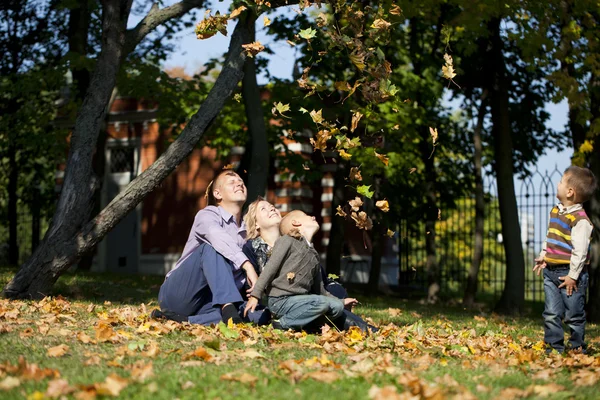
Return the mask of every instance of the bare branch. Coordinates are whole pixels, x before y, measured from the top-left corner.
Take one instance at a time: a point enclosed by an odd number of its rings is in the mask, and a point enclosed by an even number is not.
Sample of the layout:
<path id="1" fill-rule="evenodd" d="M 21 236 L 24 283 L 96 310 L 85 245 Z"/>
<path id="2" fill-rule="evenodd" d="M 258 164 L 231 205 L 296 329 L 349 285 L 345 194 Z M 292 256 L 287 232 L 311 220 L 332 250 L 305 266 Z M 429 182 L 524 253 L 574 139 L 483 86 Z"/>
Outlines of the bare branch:
<path id="1" fill-rule="evenodd" d="M 125 54 L 129 54 L 145 36 L 162 24 L 171 19 L 180 17 L 184 15 L 192 9 L 202 7 L 204 4 L 204 0 L 182 0 L 182 1 L 162 9 L 159 8 L 158 3 L 154 3 L 147 15 L 133 28 L 127 31 L 125 47 Z"/>

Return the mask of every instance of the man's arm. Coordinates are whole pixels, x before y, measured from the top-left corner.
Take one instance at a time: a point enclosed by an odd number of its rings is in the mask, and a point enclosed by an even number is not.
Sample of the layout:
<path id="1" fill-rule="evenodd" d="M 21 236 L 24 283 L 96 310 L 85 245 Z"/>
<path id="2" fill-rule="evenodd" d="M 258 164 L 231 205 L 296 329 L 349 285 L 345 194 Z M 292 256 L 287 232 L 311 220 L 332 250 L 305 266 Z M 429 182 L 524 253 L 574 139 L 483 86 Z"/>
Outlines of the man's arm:
<path id="1" fill-rule="evenodd" d="M 573 248 L 570 261 L 570 271 L 568 275 L 571 278 L 576 281 L 581 273 L 585 264 L 590 242 L 590 238 L 592 233 L 593 227 L 587 220 L 581 220 L 572 228 L 571 235 L 571 241 Z"/>
<path id="2" fill-rule="evenodd" d="M 194 233 L 197 239 L 209 243 L 215 250 L 232 263 L 235 269 L 251 267 L 247 257 L 237 243 L 236 238 L 232 238 L 225 230 L 222 225 L 222 218 L 217 208 L 211 207 L 207 207 L 197 213 L 194 223 Z M 242 265 L 248 261 L 248 265 Z"/>
<path id="3" fill-rule="evenodd" d="M 274 245 L 272 254 L 262 271 L 251 295 L 257 299 L 261 299 L 267 288 L 278 275 L 284 262 L 288 258 L 290 250 L 292 249 L 292 244 L 294 239 L 286 235 L 278 239 Z"/>

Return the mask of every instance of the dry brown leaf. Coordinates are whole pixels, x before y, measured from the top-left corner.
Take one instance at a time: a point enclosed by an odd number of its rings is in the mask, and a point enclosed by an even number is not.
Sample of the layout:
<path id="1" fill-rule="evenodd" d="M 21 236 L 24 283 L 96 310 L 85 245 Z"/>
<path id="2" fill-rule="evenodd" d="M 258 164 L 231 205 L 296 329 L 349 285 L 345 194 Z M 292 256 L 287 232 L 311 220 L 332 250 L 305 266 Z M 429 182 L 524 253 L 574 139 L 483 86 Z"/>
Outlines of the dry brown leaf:
<path id="1" fill-rule="evenodd" d="M 231 12 L 229 16 L 229 19 L 233 19 L 239 16 L 242 12 L 246 10 L 246 7 L 244 6 L 240 6 Z"/>
<path id="2" fill-rule="evenodd" d="M 10 376 L 7 376 L 7 377 L 0 381 L 0 390 L 2 390 L 6 391 L 11 390 L 16 387 L 20 386 L 21 382 L 18 378 Z"/>
<path id="3" fill-rule="evenodd" d="M 391 25 L 392 24 L 382 19 L 376 19 L 371 26 L 372 28 L 379 29 L 386 29 L 390 27 Z"/>
<path id="4" fill-rule="evenodd" d="M 67 380 L 63 379 L 56 379 L 49 382 L 45 395 L 51 398 L 59 398 L 67 395 L 76 391 L 76 388 L 70 386 Z"/>
<path id="5" fill-rule="evenodd" d="M 259 378 L 253 375 L 249 374 L 245 372 L 241 373 L 235 372 L 230 372 L 232 373 L 227 373 L 221 376 L 220 379 L 226 381 L 234 381 L 246 384 L 249 384 L 253 388 Z"/>
<path id="6" fill-rule="evenodd" d="M 85 333 L 83 332 L 78 332 L 76 338 L 81 342 L 85 344 L 88 344 L 93 342 L 92 338 Z"/>
<path id="7" fill-rule="evenodd" d="M 372 386 L 369 390 L 368 395 L 370 399 L 375 400 L 405 400 L 407 396 L 401 396 L 397 391 L 397 387 L 390 385 L 380 388 L 376 386 Z"/>
<path id="8" fill-rule="evenodd" d="M 239 354 L 240 357 L 254 359 L 261 358 L 265 358 L 265 356 L 261 354 L 257 351 L 252 349 L 249 349 Z"/>
<path id="9" fill-rule="evenodd" d="M 353 211 L 358 211 L 359 209 L 363 204 L 363 202 L 360 197 L 355 197 L 355 199 L 348 201 L 348 205 L 349 204 Z"/>
<path id="10" fill-rule="evenodd" d="M 150 377 L 154 376 L 153 370 L 153 366 L 152 362 L 144 363 L 141 359 L 132 365 L 131 372 L 131 378 L 138 382 L 144 382 Z"/>
<path id="11" fill-rule="evenodd" d="M 437 128 L 435 128 L 429 127 L 430 134 L 432 138 L 433 144 L 436 145 L 438 139 L 438 135 Z"/>
<path id="12" fill-rule="evenodd" d="M 376 202 L 376 207 L 380 209 L 381 211 L 385 212 L 389 212 L 389 204 L 387 200 L 381 200 Z"/>
<path id="13" fill-rule="evenodd" d="M 350 180 L 352 181 L 356 180 L 357 181 L 362 181 L 362 178 L 360 169 L 357 167 L 351 167 L 349 175 Z"/>
<path id="14" fill-rule="evenodd" d="M 258 41 L 256 41 L 251 43 L 243 45 L 242 46 L 246 52 L 246 55 L 251 58 L 252 58 L 260 52 L 264 50 L 264 46 Z"/>
<path id="15" fill-rule="evenodd" d="M 61 357 L 65 355 L 68 351 L 70 347 L 64 344 L 62 344 L 57 346 L 49 348 L 47 351 L 47 355 L 50 357 Z"/>
<path id="16" fill-rule="evenodd" d="M 188 360 L 192 358 L 200 358 L 205 361 L 211 361 L 213 358 L 213 356 L 209 354 L 207 350 L 206 349 L 202 347 L 198 347 L 198 348 L 191 352 L 183 356 L 183 360 Z"/>
<path id="17" fill-rule="evenodd" d="M 128 380 L 117 375 L 113 373 L 106 377 L 105 382 L 93 384 L 98 394 L 116 397 L 119 396 L 120 392 L 128 386 L 129 382 Z"/>
<path id="18" fill-rule="evenodd" d="M 392 4 L 390 8 L 389 13 L 393 15 L 401 15 L 402 11 L 400 7 L 398 5 L 394 4 Z"/>
<path id="19" fill-rule="evenodd" d="M 186 390 L 192 388 L 196 386 L 193 382 L 189 381 L 187 381 L 181 385 L 181 389 L 184 390 Z"/>
<path id="20" fill-rule="evenodd" d="M 380 154 L 375 151 L 374 154 L 385 166 L 388 166 L 389 160 L 389 159 L 386 155 Z"/>
<path id="21" fill-rule="evenodd" d="M 341 377 L 337 372 L 329 371 L 315 371 L 304 374 L 302 379 L 312 379 L 321 382 L 327 383 L 331 383 L 341 378 Z"/>
<path id="22" fill-rule="evenodd" d="M 367 214 L 363 211 L 358 212 L 360 213 L 352 212 L 351 218 L 354 220 L 356 225 L 359 229 L 370 230 L 372 229 L 373 225 L 371 218 L 367 216 Z"/>
<path id="23" fill-rule="evenodd" d="M 350 131 L 353 132 L 354 132 L 357 127 L 360 120 L 363 116 L 363 114 L 357 111 L 358 112 L 353 113 L 352 118 Z"/>
<path id="24" fill-rule="evenodd" d="M 570 379 L 574 385 L 579 386 L 591 386 L 596 385 L 600 378 L 600 374 L 598 371 L 588 370 L 580 370 L 573 374 L 572 374 Z"/>
<path id="25" fill-rule="evenodd" d="M 338 205 L 337 209 L 336 210 L 336 215 L 343 217 L 346 217 L 347 215 L 343 210 L 341 206 L 342 205 Z"/>

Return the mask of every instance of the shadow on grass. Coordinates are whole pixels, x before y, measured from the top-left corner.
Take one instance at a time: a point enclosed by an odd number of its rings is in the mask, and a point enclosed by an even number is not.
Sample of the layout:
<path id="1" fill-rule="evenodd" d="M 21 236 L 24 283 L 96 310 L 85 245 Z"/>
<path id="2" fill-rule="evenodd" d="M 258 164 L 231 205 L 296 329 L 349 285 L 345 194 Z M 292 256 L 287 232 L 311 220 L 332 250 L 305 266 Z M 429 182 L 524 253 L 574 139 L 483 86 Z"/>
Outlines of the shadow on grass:
<path id="1" fill-rule="evenodd" d="M 52 289 L 50 295 L 55 296 L 59 295 L 72 300 L 100 303 L 107 301 L 119 304 L 156 304 L 159 289 L 165 277 L 154 275 L 139 275 L 108 273 L 96 273 L 85 271 L 66 273 L 62 275 Z M 0 267 L 0 286 L 4 287 L 16 273 L 17 267 Z"/>

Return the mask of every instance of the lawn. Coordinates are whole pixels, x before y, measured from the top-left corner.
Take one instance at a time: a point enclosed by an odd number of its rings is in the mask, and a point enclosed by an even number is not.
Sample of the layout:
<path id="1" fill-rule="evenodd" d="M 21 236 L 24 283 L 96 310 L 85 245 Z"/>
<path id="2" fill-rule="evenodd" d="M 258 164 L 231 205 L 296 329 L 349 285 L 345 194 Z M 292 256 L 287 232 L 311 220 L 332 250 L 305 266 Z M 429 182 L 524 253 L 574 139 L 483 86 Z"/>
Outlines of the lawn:
<path id="1" fill-rule="evenodd" d="M 539 305 L 531 305 L 531 317 L 508 318 L 482 311 L 467 311 L 456 305 L 427 305 L 394 297 L 358 297 L 362 304 L 355 310 L 381 328 L 377 334 L 365 336 L 356 330 L 341 333 L 331 329 L 318 335 L 277 331 L 270 328 L 245 325 L 205 327 L 151 320 L 148 315 L 155 306 L 161 277 L 76 274 L 62 277 L 56 285 L 54 295 L 40 301 L 0 301 L 0 399 L 84 398 L 111 397 L 146 399 L 216 399 L 245 398 L 343 399 L 542 398 L 596 398 L 600 384 L 599 329 L 597 325 L 588 325 L 589 354 L 546 355 L 541 341 L 543 334 Z M 15 271 L 0 268 L 0 284 L 4 285 Z"/>

